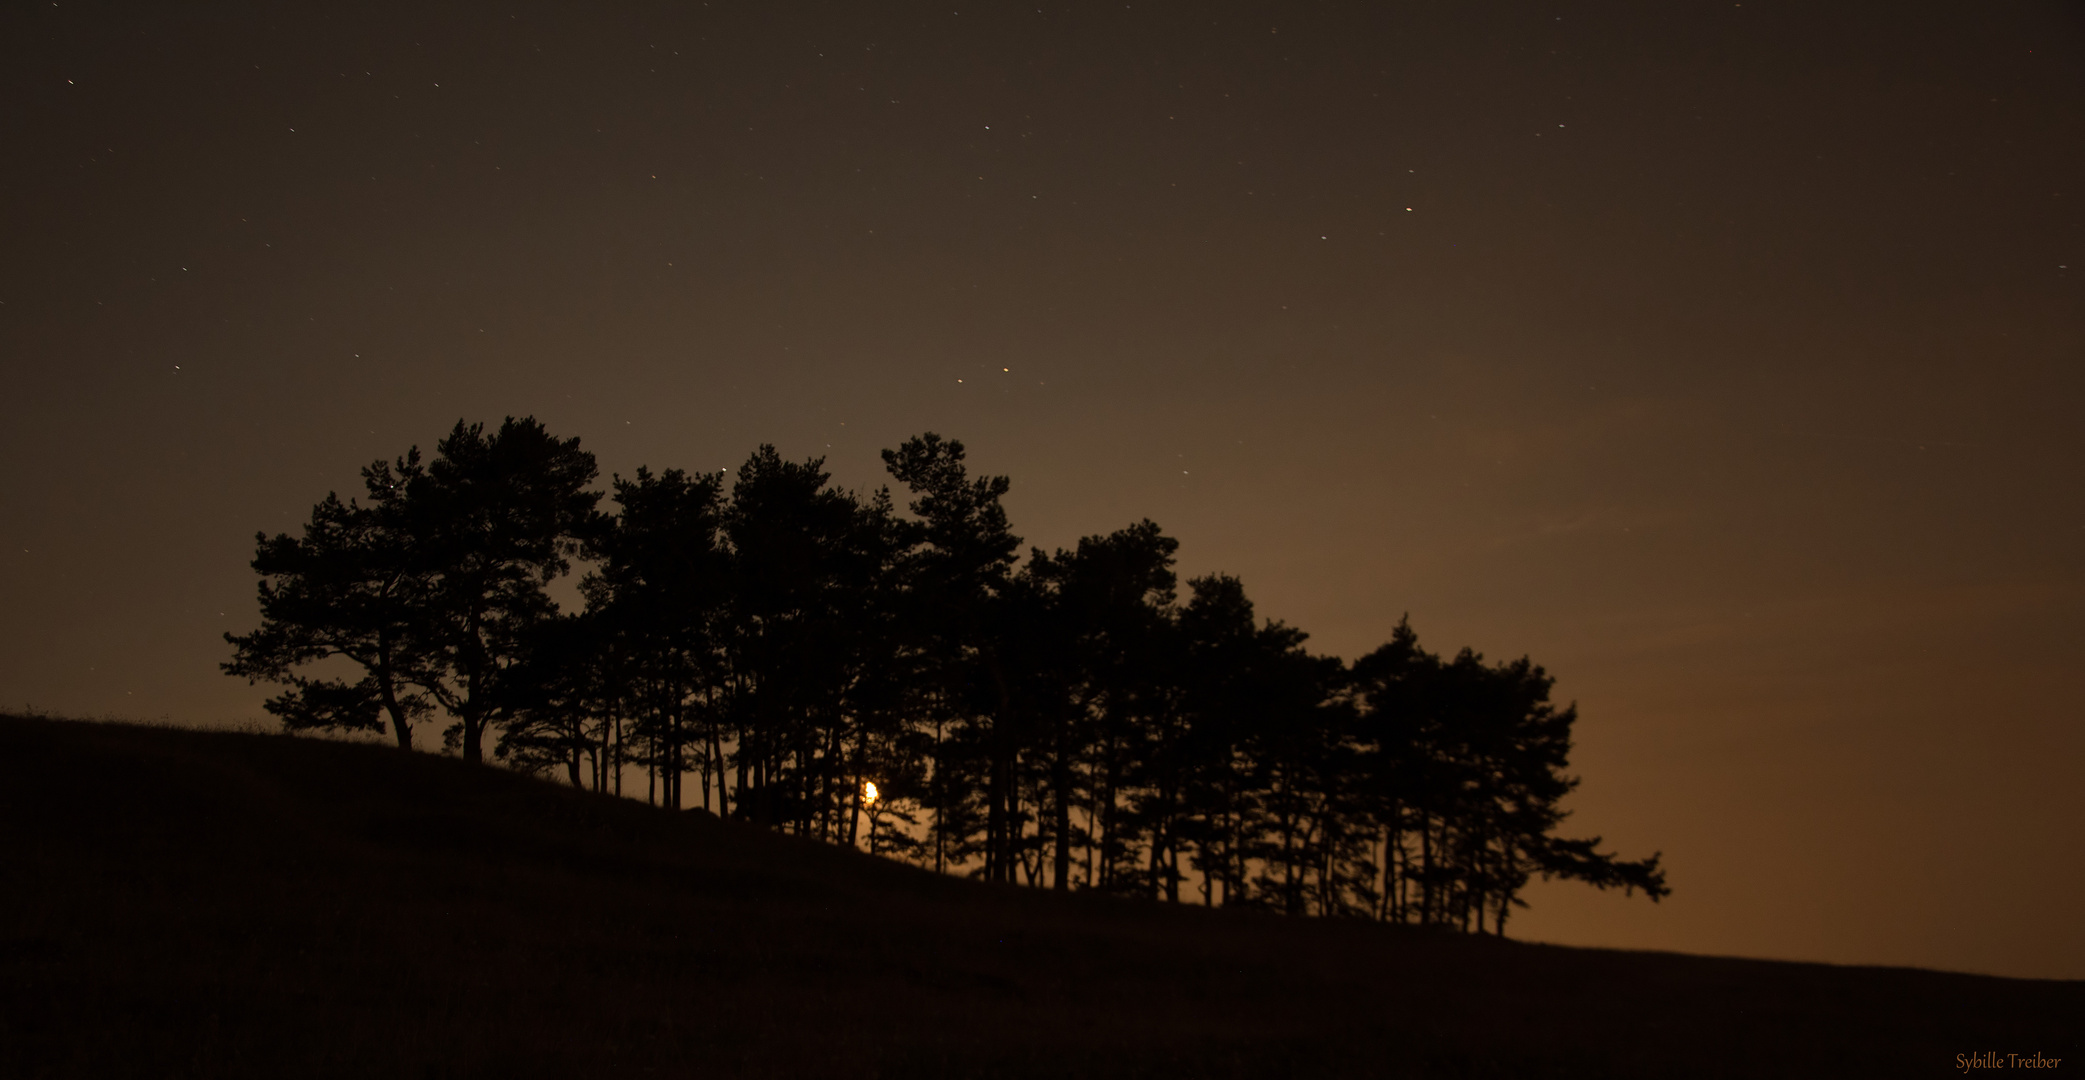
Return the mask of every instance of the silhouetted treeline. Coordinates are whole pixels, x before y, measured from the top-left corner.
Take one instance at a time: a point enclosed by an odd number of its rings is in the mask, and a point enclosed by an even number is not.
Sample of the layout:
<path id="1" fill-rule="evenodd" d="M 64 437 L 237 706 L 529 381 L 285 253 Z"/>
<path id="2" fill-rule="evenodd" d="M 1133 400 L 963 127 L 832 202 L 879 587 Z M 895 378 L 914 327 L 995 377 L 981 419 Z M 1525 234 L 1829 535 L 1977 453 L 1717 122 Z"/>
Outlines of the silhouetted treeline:
<path id="1" fill-rule="evenodd" d="M 592 455 L 530 420 L 509 420 L 494 432 L 460 422 L 427 461 L 416 451 L 363 469 L 366 501 L 323 500 L 300 536 L 258 537 L 262 627 L 236 636 L 228 673 L 287 686 L 266 705 L 289 728 L 389 732 L 404 749 L 440 715 L 445 744 L 475 762 L 487 754 L 594 789 L 620 792 L 628 769 L 642 769 L 648 800 L 724 814 L 992 880 L 1500 932 L 1533 874 L 1666 895 L 1658 858 L 1628 862 L 1559 836 L 1574 710 L 1550 702 L 1551 677 L 1525 659 L 1493 665 L 1466 649 L 1449 659 L 1427 652 L 1402 620 L 1387 644 L 1350 664 L 1306 651 L 1302 631 L 1257 616 L 1238 579 L 1217 574 L 1177 583 L 1175 541 L 1148 520 L 1024 559 L 1001 504 L 1007 478 L 970 476 L 961 443 L 925 434 L 882 456 L 906 501 L 834 488 L 820 458 L 792 463 L 764 445 L 732 477 L 670 470 L 612 479 L 605 513 Z M 584 609 L 562 613 L 545 589 L 582 560 Z"/>

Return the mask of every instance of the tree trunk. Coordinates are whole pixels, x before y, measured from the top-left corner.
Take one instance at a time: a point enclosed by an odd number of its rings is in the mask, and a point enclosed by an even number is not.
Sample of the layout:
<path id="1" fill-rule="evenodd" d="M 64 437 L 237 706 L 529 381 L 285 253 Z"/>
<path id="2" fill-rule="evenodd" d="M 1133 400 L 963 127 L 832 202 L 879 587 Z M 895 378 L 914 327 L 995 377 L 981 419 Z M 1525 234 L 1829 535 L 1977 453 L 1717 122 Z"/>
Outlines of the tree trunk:
<path id="1" fill-rule="evenodd" d="M 999 871 L 999 831 L 1003 826 L 1002 792 L 998 750 L 996 744 L 998 735 L 996 719 L 991 748 L 987 752 L 987 813 L 985 845 L 985 880 L 997 882 Z"/>
<path id="2" fill-rule="evenodd" d="M 1502 843 L 1496 924 L 1495 935 L 1504 938 L 1504 928 L 1515 889 L 1511 882 L 1514 878 L 1514 864 L 1517 860 L 1512 837 L 1509 833 Z"/>
<path id="3" fill-rule="evenodd" d="M 387 670 L 380 668 L 376 673 L 376 679 L 384 707 L 391 720 L 391 725 L 399 749 L 408 751 L 412 750 L 412 725 L 405 717 L 402 708 L 396 698 L 393 685 Z"/>
<path id="4" fill-rule="evenodd" d="M 996 651 L 987 649 L 985 656 L 999 702 L 999 710 L 993 717 L 989 743 L 991 763 L 988 776 L 987 880 L 1011 882 L 1015 880 L 1010 863 L 1013 847 L 1010 832 L 1013 799 L 1010 790 L 1013 780 L 1013 759 L 1018 750 L 1013 744 L 1014 711 L 1011 694 Z"/>
<path id="5" fill-rule="evenodd" d="M 852 848 L 857 845 L 859 820 L 862 812 L 863 788 L 863 779 L 857 775 L 853 781 L 853 796 L 850 801 L 851 805 L 847 830 L 847 846 Z"/>
<path id="6" fill-rule="evenodd" d="M 711 726 L 708 751 L 711 756 L 715 775 L 716 799 L 717 803 L 715 811 L 719 817 L 729 816 L 730 807 L 729 789 L 727 781 L 727 763 L 721 745 L 721 733 L 713 721 Z M 706 792 L 704 805 L 708 806 L 708 797 Z"/>
<path id="7" fill-rule="evenodd" d="M 945 849 L 945 794 L 946 780 L 944 773 L 946 766 L 943 720 L 937 715 L 934 721 L 934 757 L 930 781 L 935 801 L 933 829 L 935 873 L 945 873 L 944 853 Z"/>
<path id="8" fill-rule="evenodd" d="M 1054 789 L 1053 823 L 1054 837 L 1054 889 L 1068 892 L 1071 855 L 1070 804 L 1071 800 L 1072 772 L 1068 754 L 1068 745 L 1070 741 L 1069 722 L 1060 725 L 1058 743 L 1052 764 L 1052 785 Z"/>
<path id="9" fill-rule="evenodd" d="M 1147 860 L 1147 870 L 1148 884 L 1153 899 L 1163 899 L 1163 886 L 1161 882 L 1161 871 L 1163 863 L 1163 824 L 1154 823 L 1151 833 L 1150 847 Z"/>
<path id="10" fill-rule="evenodd" d="M 474 609 L 469 615 L 467 624 L 469 636 L 465 649 L 467 698 L 462 711 L 464 760 L 472 764 L 483 764 L 482 738 L 483 724 L 481 711 L 483 700 L 482 673 L 483 663 L 480 613 Z"/>
<path id="11" fill-rule="evenodd" d="M 671 692 L 673 696 L 673 703 L 667 711 L 667 725 L 664 771 L 665 777 L 663 800 L 667 807 L 676 811 L 681 810 L 681 743 L 679 689 L 675 686 Z"/>
<path id="12" fill-rule="evenodd" d="M 1433 872 L 1432 841 L 1432 822 L 1421 817 L 1421 897 L 1420 924 L 1430 924 L 1434 922 L 1435 881 Z"/>
<path id="13" fill-rule="evenodd" d="M 1393 833 L 1391 827 L 1386 822 L 1382 831 L 1381 849 L 1383 853 L 1382 858 L 1381 890 L 1377 898 L 1377 922 L 1387 921 L 1393 876 L 1392 871 L 1392 841 Z"/>

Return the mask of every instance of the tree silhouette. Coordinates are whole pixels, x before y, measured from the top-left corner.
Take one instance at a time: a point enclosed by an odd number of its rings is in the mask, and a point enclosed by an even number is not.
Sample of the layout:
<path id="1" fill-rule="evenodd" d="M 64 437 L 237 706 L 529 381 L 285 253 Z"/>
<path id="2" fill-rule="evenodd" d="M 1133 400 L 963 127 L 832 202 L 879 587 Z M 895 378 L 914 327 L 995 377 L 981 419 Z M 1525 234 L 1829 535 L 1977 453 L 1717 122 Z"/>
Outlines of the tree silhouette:
<path id="1" fill-rule="evenodd" d="M 713 783 L 722 800 L 721 672 L 718 645 L 733 574 L 721 534 L 724 509 L 721 476 L 669 470 L 656 476 L 641 467 L 632 480 L 613 479 L 613 498 L 620 511 L 612 528 L 600 530 L 589 549 L 599 566 L 582 584 L 588 615 L 597 618 L 621 659 L 615 713 L 631 723 L 627 735 L 643 750 L 637 757 L 647 767 L 648 787 L 665 806 L 680 806 L 691 743 L 705 808 L 710 804 Z"/>
<path id="2" fill-rule="evenodd" d="M 616 738 L 625 703 L 620 690 L 627 684 L 626 649 L 613 632 L 611 621 L 599 612 L 589 611 L 542 620 L 524 638 L 521 658 L 502 686 L 509 696 L 503 711 L 507 718 L 494 755 L 530 772 L 562 769 L 573 786 L 606 790 L 610 786 L 620 746 Z"/>
<path id="3" fill-rule="evenodd" d="M 541 747 L 561 748 L 559 761 L 575 776 L 583 756 L 591 786 L 603 790 L 619 778 L 619 763 L 632 761 L 647 767 L 647 787 L 654 799 L 678 806 L 691 748 L 704 806 L 710 805 L 712 783 L 723 775 L 717 701 L 720 678 L 716 642 L 731 574 L 719 531 L 722 512 L 721 477 L 670 470 L 658 476 L 641 467 L 633 479 L 614 478 L 611 487 L 620 514 L 594 531 L 584 551 L 598 566 L 580 583 L 586 611 L 541 622 L 523 641 L 521 666 L 505 683 L 521 696 L 510 714 L 499 752 L 526 766 L 537 765 Z"/>
<path id="4" fill-rule="evenodd" d="M 1110 534 L 1083 538 L 1074 551 L 1034 552 L 1022 575 L 1043 587 L 1056 617 L 1039 623 L 1058 640 L 1062 686 L 1054 693 L 1050 714 L 1057 719 L 1040 749 L 1049 763 L 1058 882 L 1068 879 L 1071 846 L 1084 842 L 1087 887 L 1144 893 L 1158 881 L 1158 865 L 1174 865 L 1178 751 L 1172 612 L 1176 581 L 1172 566 L 1179 543 L 1147 520 Z M 1087 828 L 1073 834 L 1068 810 L 1082 796 Z M 1148 847 L 1137 841 L 1147 834 L 1156 840 Z M 1140 799 L 1134 794 L 1147 788 L 1154 796 Z"/>
<path id="5" fill-rule="evenodd" d="M 880 618 L 878 584 L 894 554 L 884 502 L 863 506 L 852 494 L 829 487 L 821 458 L 798 464 L 783 461 L 771 446 L 763 446 L 740 470 L 724 526 L 732 551 L 731 625 L 726 640 L 733 677 L 739 787 L 745 817 L 829 837 L 838 828 L 842 805 L 849 806 L 850 828 L 859 787 L 851 764 L 862 733 L 860 700 L 880 642 L 875 625 Z"/>
<path id="6" fill-rule="evenodd" d="M 1006 602 L 1020 538 L 1012 534 L 1000 500 L 1011 487 L 1005 476 L 968 478 L 964 444 L 927 433 L 882 454 L 888 472 L 914 494 L 909 507 L 917 519 L 913 545 L 900 564 L 907 580 L 905 606 L 923 656 L 923 673 L 935 690 L 930 707 L 934 731 L 934 758 L 930 797 L 934 802 L 933 848 L 936 868 L 975 852 L 983 856 L 982 876 L 989 880 L 1012 880 L 1014 762 L 1019 748 L 1019 723 L 1007 663 Z M 980 800 L 984 821 L 975 821 Z"/>
<path id="7" fill-rule="evenodd" d="M 399 748 L 412 748 L 414 724 L 432 710 L 424 690 L 440 661 L 440 647 L 424 616 L 430 584 L 411 539 L 377 511 L 329 493 L 315 508 L 300 537 L 258 534 L 253 568 L 258 574 L 262 626 L 247 635 L 225 634 L 235 653 L 221 668 L 231 675 L 287 685 L 287 690 L 264 705 L 291 730 L 383 731 L 387 722 Z M 339 657 L 360 666 L 358 680 L 305 677 L 298 669 Z M 362 473 L 372 501 L 385 499 L 396 474 L 371 468 Z M 417 473 L 420 468 L 416 451 L 400 461 L 399 472 Z"/>
<path id="8" fill-rule="evenodd" d="M 592 455 L 579 449 L 579 439 L 557 440 L 532 418 L 509 418 L 489 437 L 481 424 L 458 422 L 423 470 L 403 459 L 396 473 L 383 462 L 373 466 L 372 502 L 386 527 L 408 538 L 426 587 L 416 608 L 421 632 L 436 648 L 419 685 L 456 720 L 444 739 L 458 744 L 466 761 L 483 761 L 485 733 L 510 715 L 517 697 L 499 683 L 520 660 L 528 633 L 557 612 L 544 587 L 570 569 L 570 560 L 604 524 L 596 506 L 601 494 L 586 490 L 598 472 Z"/>
<path id="9" fill-rule="evenodd" d="M 556 611 L 542 587 L 569 569 L 569 559 L 600 525 L 596 493 L 584 490 L 596 475 L 593 459 L 572 440 L 557 441 L 532 419 L 508 419 L 494 435 L 460 421 L 424 464 L 416 448 L 394 462 L 378 461 L 362 471 L 370 505 L 343 504 L 332 494 L 317 506 L 302 538 L 257 538 L 263 627 L 248 636 L 227 635 L 236 652 L 226 671 L 291 686 L 268 706 L 292 728 L 375 729 L 380 706 L 402 747 L 410 747 L 412 723 L 437 702 L 457 721 L 449 733 L 469 761 L 481 761 L 487 728 L 505 718 L 522 696 L 500 687 L 501 679 L 520 662 L 524 638 Z M 366 673 L 359 682 L 308 678 L 295 670 L 331 656 L 353 660 Z"/>
<path id="10" fill-rule="evenodd" d="M 1444 661 L 1401 619 L 1386 644 L 1351 664 L 1308 651 L 1303 631 L 1259 616 L 1237 577 L 1203 575 L 1177 595 L 1177 542 L 1148 520 L 1022 561 L 1002 503 L 1008 479 L 970 476 L 962 443 L 925 433 L 882 455 L 889 475 L 911 495 L 902 516 L 887 489 L 866 496 L 834 487 L 821 457 L 792 463 L 764 444 L 731 476 L 640 469 L 611 483 L 615 515 L 599 513 L 593 457 L 532 421 L 508 419 L 495 433 L 459 422 L 427 462 L 415 451 L 362 470 L 367 502 L 320 501 L 300 536 L 257 537 L 262 626 L 231 641 L 227 672 L 287 687 L 266 705 L 291 729 L 388 730 L 409 749 L 415 724 L 439 706 L 453 721 L 446 743 L 474 762 L 495 732 L 494 754 L 514 766 L 621 794 L 627 767 L 641 767 L 647 800 L 681 808 L 686 778 L 699 778 L 699 807 L 768 826 L 997 881 L 1501 933 L 1535 875 L 1662 897 L 1670 893 L 1658 858 L 1624 861 L 1589 839 L 1561 838 L 1575 707 L 1552 702 L 1553 678 L 1527 658 L 1495 664 L 1466 648 Z M 561 613 L 544 590 L 578 558 L 593 564 L 579 585 L 586 609 Z"/>
<path id="11" fill-rule="evenodd" d="M 1448 663 L 1420 648 L 1408 622 L 1401 622 L 1391 642 L 1355 663 L 1352 676 L 1362 712 L 1363 779 L 1380 839 L 1382 887 L 1376 910 L 1380 918 L 1483 929 L 1487 917 L 1499 935 L 1532 873 L 1576 879 L 1604 888 L 1641 889 L 1654 900 L 1669 894 L 1657 857 L 1629 863 L 1595 851 L 1600 840 L 1566 840 L 1549 835 L 1567 816 L 1558 804 L 1579 782 L 1565 774 L 1576 707 L 1558 708 L 1548 700 L 1554 680 L 1526 658 L 1494 666 L 1466 648 Z"/>

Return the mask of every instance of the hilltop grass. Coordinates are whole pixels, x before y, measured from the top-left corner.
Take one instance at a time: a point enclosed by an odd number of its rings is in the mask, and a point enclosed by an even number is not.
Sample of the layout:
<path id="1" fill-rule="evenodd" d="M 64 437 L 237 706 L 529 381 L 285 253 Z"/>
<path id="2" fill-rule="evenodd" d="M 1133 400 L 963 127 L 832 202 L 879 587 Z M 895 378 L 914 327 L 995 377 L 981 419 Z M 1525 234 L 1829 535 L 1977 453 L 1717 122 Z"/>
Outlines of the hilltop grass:
<path id="1" fill-rule="evenodd" d="M 1302 920 L 974 884 L 692 813 L 674 813 L 431 755 L 288 737 L 0 716 L 0 1075 L 184 1077 L 714 1076 L 891 1078 L 1074 1076 L 1697 1077 L 1958 1075 L 1956 1054 L 1993 1050 L 2060 1056 L 2067 1071 L 2085 983 L 1554 947 L 1348 922 Z"/>

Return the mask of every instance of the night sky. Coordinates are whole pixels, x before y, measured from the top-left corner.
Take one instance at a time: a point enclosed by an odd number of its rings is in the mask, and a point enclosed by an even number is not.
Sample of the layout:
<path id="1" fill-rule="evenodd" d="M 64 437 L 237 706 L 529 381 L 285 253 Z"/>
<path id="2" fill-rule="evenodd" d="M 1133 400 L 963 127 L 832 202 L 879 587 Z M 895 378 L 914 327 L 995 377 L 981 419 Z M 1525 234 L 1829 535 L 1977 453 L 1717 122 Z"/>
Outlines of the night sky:
<path id="1" fill-rule="evenodd" d="M 219 674 L 224 632 L 254 627 L 253 533 L 296 528 L 326 491 L 356 492 L 360 465 L 434 443 L 456 421 L 533 415 L 597 453 L 604 471 L 733 468 L 762 441 L 795 459 L 820 454 L 848 487 L 883 483 L 877 451 L 928 429 L 965 441 L 977 470 L 1011 475 L 1015 531 L 1048 549 L 1150 517 L 1181 540 L 1182 576 L 1225 570 L 1321 651 L 1358 657 L 1408 613 L 1425 646 L 1543 663 L 1580 707 L 1570 834 L 1597 834 L 1628 858 L 1663 850 L 1676 894 L 1659 906 L 1567 885 L 1535 887 L 1515 936 L 1573 943 L 2085 978 L 2085 704 L 2085 229 L 2085 17 L 2076 5 L 1935 3 L 1159 5 L 643 4 L 91 4 L 37 0 L 0 13 L 0 703 L 66 714 L 251 725 L 268 691 Z"/>

